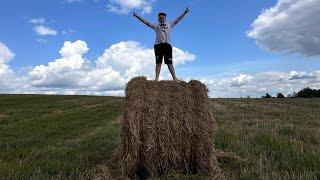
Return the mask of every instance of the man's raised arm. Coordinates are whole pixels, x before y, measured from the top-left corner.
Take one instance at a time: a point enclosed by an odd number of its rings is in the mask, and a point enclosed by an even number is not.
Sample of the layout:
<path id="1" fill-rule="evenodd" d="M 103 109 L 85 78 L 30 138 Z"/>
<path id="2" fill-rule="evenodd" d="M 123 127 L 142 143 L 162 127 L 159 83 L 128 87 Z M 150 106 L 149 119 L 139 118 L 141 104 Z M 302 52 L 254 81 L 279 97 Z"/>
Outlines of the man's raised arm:
<path id="1" fill-rule="evenodd" d="M 173 27 L 184 18 L 184 16 L 191 10 L 187 7 L 185 11 L 176 19 L 171 23 L 171 27 Z"/>
<path id="2" fill-rule="evenodd" d="M 154 24 L 153 24 L 148 21 L 144 19 L 134 12 L 133 11 L 133 16 L 140 20 L 140 21 L 148 26 L 153 29 L 155 28 Z"/>

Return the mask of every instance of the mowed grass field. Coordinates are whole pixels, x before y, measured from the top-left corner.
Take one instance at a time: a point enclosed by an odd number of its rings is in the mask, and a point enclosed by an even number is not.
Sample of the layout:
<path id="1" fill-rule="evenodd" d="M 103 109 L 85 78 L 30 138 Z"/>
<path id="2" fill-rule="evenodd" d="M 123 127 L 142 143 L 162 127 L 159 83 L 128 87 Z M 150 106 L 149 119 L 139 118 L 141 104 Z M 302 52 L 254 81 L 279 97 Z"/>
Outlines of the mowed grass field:
<path id="1" fill-rule="evenodd" d="M 0 95 L 0 179 L 92 179 L 100 170 L 101 165 L 108 165 L 113 152 L 117 146 L 117 137 L 119 132 L 121 111 L 125 98 L 116 97 L 27 95 Z M 216 135 L 213 139 L 217 149 L 225 152 L 224 156 L 220 156 L 218 159 L 226 179 L 320 179 L 320 99 L 212 99 L 212 109 L 217 127 Z M 162 178 L 167 179 L 207 179 L 205 175 L 184 176 L 178 175 L 173 175 Z"/>

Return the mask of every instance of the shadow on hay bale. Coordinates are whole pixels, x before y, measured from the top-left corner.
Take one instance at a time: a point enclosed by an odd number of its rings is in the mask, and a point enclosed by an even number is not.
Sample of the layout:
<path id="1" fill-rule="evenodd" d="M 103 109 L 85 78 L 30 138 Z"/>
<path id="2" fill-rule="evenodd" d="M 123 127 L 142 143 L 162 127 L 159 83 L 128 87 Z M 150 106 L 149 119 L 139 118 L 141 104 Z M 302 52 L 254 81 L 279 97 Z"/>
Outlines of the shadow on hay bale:
<path id="1" fill-rule="evenodd" d="M 126 91 L 126 101 L 124 107 L 121 125 L 120 145 L 117 154 L 123 175 L 129 177 L 151 177 L 167 174 L 175 173 L 194 174 L 199 171 L 207 173 L 213 177 L 219 177 L 220 171 L 214 149 L 213 138 L 215 128 L 206 86 L 199 81 L 193 80 L 188 83 L 184 82 L 164 81 L 157 82 L 153 81 L 147 81 L 145 77 L 135 77 L 127 84 Z"/>

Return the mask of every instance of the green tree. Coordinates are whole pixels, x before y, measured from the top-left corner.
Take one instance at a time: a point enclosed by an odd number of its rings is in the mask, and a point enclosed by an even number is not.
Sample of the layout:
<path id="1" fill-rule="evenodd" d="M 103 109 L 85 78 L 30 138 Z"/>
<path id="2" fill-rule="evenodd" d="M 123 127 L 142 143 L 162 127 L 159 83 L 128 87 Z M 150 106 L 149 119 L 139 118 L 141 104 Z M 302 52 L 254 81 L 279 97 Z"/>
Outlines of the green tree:
<path id="1" fill-rule="evenodd" d="M 308 87 L 306 88 L 304 88 L 297 93 L 297 97 L 300 98 L 320 98 L 320 90 L 312 89 Z"/>
<path id="2" fill-rule="evenodd" d="M 278 93 L 277 96 L 277 98 L 285 98 L 285 97 L 282 93 Z"/>
<path id="3" fill-rule="evenodd" d="M 267 92 L 265 96 L 262 96 L 262 98 L 272 98 L 272 96 L 268 93 Z"/>

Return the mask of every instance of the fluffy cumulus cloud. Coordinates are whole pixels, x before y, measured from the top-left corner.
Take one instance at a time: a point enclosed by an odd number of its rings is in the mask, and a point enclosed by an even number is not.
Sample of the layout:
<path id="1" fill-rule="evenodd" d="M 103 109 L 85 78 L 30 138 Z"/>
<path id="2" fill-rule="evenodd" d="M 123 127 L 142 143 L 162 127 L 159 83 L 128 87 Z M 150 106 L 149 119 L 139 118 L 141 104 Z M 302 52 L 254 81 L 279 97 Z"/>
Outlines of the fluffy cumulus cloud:
<path id="1" fill-rule="evenodd" d="M 309 72 L 299 71 L 291 71 L 289 72 L 262 72 L 254 74 L 241 74 L 233 76 L 227 77 L 219 77 L 203 78 L 201 81 L 206 84 L 209 88 L 211 97 L 245 97 L 249 96 L 254 97 L 260 97 L 268 93 L 275 95 L 280 92 L 286 95 L 295 91 L 296 92 L 303 88 L 308 87 L 318 89 L 320 89 L 320 71 Z"/>
<path id="2" fill-rule="evenodd" d="M 134 76 L 140 75 L 144 75 L 150 77 L 154 77 L 154 62 L 155 64 L 154 50 L 150 48 L 146 48 L 139 43 L 134 41 L 127 41 L 125 42 L 121 42 L 117 44 L 113 45 L 106 49 L 103 55 L 97 59 L 97 63 L 98 67 L 113 67 L 116 71 L 121 73 L 122 77 L 126 79 L 130 79 Z M 173 47 L 173 53 L 174 61 L 175 65 L 179 65 L 188 62 L 194 61 L 196 57 L 195 55 L 186 51 Z"/>
<path id="3" fill-rule="evenodd" d="M 0 93 L 21 93 L 62 94 L 95 95 L 107 95 L 120 96 L 124 95 L 124 91 L 125 85 L 132 77 L 140 75 L 147 76 L 149 80 L 154 78 L 154 62 L 155 62 L 153 49 L 146 47 L 135 41 L 123 41 L 106 48 L 103 54 L 95 60 L 90 60 L 85 57 L 89 49 L 88 44 L 84 41 L 79 40 L 74 42 L 66 41 L 58 52 L 60 57 L 44 64 L 29 68 L 26 74 L 20 76 L 11 69 L 8 63 L 13 59 L 15 55 L 5 44 L 0 42 Z M 260 97 L 266 93 L 274 95 L 279 92 L 286 95 L 305 87 L 320 89 L 320 70 L 312 72 L 299 71 L 281 72 L 263 72 L 252 74 L 244 73 L 231 76 L 194 78 L 199 79 L 208 86 L 210 97 Z M 195 61 L 195 54 L 173 47 L 174 64 L 179 67 L 182 64 Z M 170 79 L 167 68 L 163 68 L 162 75 L 161 79 Z"/>
<path id="4" fill-rule="evenodd" d="M 0 82 L 0 92 L 3 91 L 11 89 L 16 82 L 15 81 L 14 73 L 13 71 L 8 64 L 10 60 L 12 60 L 13 59 L 15 55 L 4 43 L 0 42 Z"/>
<path id="5" fill-rule="evenodd" d="M 320 55 L 320 30 L 319 26 L 320 22 L 320 0 L 278 0 L 277 4 L 274 7 L 264 10 L 258 18 L 253 22 L 251 30 L 246 34 L 251 38 L 255 39 L 258 45 L 265 49 L 277 52 L 294 53 L 298 53 L 305 56 L 315 56 Z"/>
<path id="6" fill-rule="evenodd" d="M 61 94 L 61 91 L 66 92 L 80 94 L 93 94 L 116 95 L 123 94 L 125 83 L 135 76 L 143 75 L 153 79 L 154 73 L 154 56 L 153 49 L 146 48 L 139 43 L 134 41 L 126 41 L 115 44 L 106 49 L 103 55 L 93 62 L 85 58 L 84 56 L 88 51 L 89 49 L 86 42 L 79 40 L 75 42 L 65 42 L 59 52 L 61 57 L 60 58 L 50 62 L 46 65 L 40 65 L 33 68 L 29 71 L 28 76 L 31 86 L 49 93 L 57 93 Z M 174 48 L 173 52 L 176 58 L 176 65 L 181 64 L 195 60 L 195 55 L 177 48 Z"/>
<path id="7" fill-rule="evenodd" d="M 107 67 L 102 69 L 96 67 L 92 65 L 90 61 L 84 58 L 84 54 L 86 54 L 89 49 L 87 46 L 86 42 L 79 40 L 75 42 L 65 42 L 64 45 L 59 52 L 62 58 L 60 58 L 48 63 L 48 65 L 40 65 L 33 68 L 28 74 L 30 78 L 32 86 L 43 88 L 50 88 L 83 89 L 87 89 L 91 91 L 108 90 L 118 90 L 123 88 L 124 80 L 120 75 L 121 74 L 117 72 L 111 67 Z"/>
<path id="8" fill-rule="evenodd" d="M 4 43 L 0 42 L 0 64 L 4 64 L 8 62 L 15 56 L 14 54 Z"/>
<path id="9" fill-rule="evenodd" d="M 154 0 L 109 0 L 109 2 L 107 5 L 108 10 L 112 12 L 123 14 L 127 14 L 128 13 L 132 10 L 138 10 L 142 12 L 143 13 L 151 13 L 153 8 L 152 7 Z"/>
<path id="10" fill-rule="evenodd" d="M 232 78 L 231 85 L 235 87 L 240 87 L 245 85 L 249 83 L 253 77 L 251 75 L 241 74 L 239 76 Z"/>
<path id="11" fill-rule="evenodd" d="M 0 78 L 0 89 L 4 89 L 3 88 L 8 86 L 8 80 L 7 82 L 8 76 L 11 76 L 12 72 L 12 71 L 7 63 L 14 57 L 14 55 L 4 43 L 0 42 Z"/>

